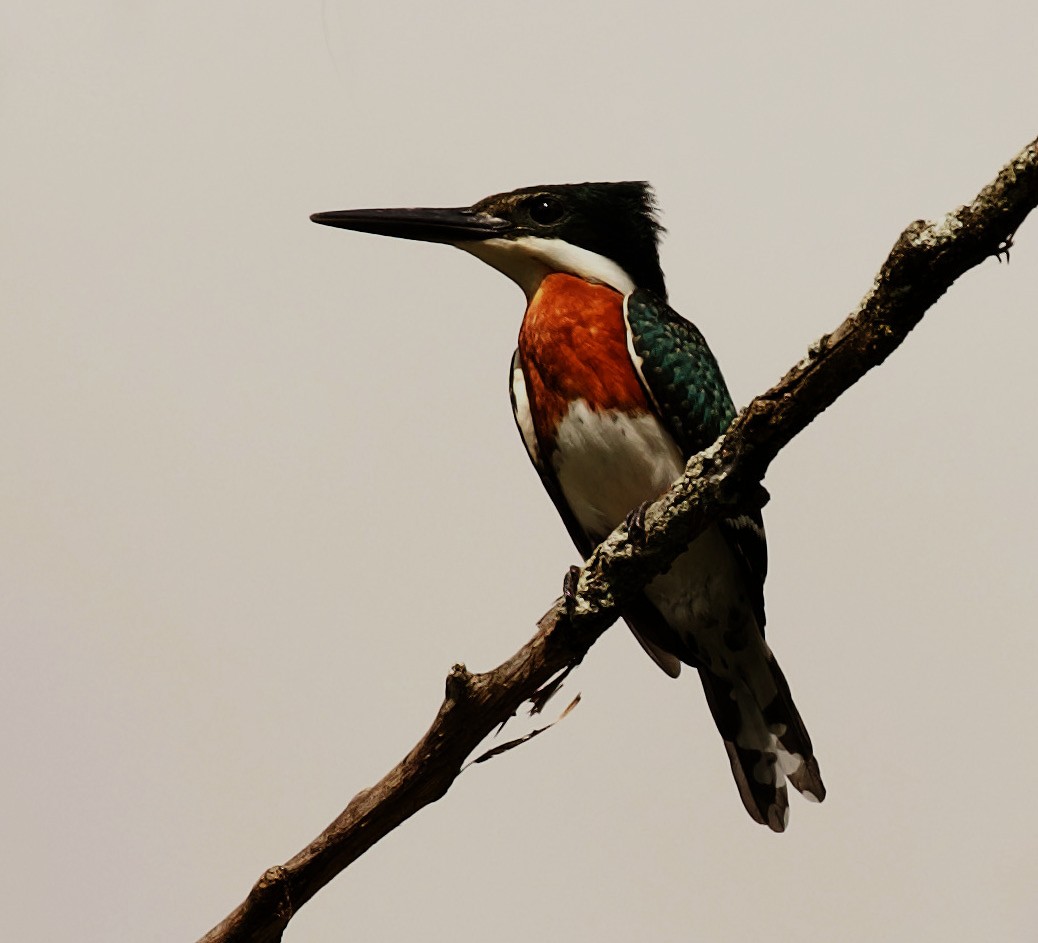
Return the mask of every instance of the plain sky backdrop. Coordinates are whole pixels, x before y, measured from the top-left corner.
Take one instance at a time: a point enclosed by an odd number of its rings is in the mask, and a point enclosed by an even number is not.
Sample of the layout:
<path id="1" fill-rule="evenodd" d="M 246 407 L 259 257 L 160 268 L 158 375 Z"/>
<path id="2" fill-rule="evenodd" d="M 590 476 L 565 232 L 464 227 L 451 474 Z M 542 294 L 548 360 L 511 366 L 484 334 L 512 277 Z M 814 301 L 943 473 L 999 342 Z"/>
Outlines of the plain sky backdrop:
<path id="1" fill-rule="evenodd" d="M 290 857 L 406 752 L 433 718 L 452 662 L 485 670 L 526 641 L 576 555 L 514 431 L 505 381 L 524 303 L 514 285 L 459 251 L 322 229 L 307 221 L 311 211 L 382 205 L 457 205 L 529 183 L 648 178 L 655 184 L 669 231 L 662 252 L 673 304 L 708 336 L 739 404 L 766 388 L 857 303 L 902 227 L 967 201 L 1038 129 L 1038 6 L 1033 0 L 896 3 L 430 3 L 14 0 L 0 7 L 0 632 L 2 935 L 25 941 L 194 940 L 234 907 L 264 868 Z M 888 363 L 867 377 L 785 450 L 769 476 L 769 634 L 813 737 L 830 796 L 821 807 L 793 799 L 789 832 L 778 837 L 747 818 L 695 677 L 669 682 L 620 626 L 608 633 L 565 687 L 582 705 L 550 734 L 462 776 L 447 797 L 398 829 L 308 904 L 289 926 L 288 941 L 597 940 L 812 941 L 1034 940 L 1038 911 L 1036 527 L 1034 424 L 1038 218 L 1022 228 L 1009 266 L 990 260 L 960 280 Z"/>

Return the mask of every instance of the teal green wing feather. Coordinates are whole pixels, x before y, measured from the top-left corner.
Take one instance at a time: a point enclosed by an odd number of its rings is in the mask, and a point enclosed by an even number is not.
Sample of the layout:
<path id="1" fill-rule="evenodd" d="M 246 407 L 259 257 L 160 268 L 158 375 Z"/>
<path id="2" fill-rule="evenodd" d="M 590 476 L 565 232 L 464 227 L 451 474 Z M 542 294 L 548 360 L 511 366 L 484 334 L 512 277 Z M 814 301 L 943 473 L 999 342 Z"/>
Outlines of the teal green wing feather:
<path id="1" fill-rule="evenodd" d="M 711 445 L 736 417 L 736 410 L 721 371 L 701 332 L 651 292 L 639 288 L 625 299 L 625 315 L 630 353 L 642 383 L 659 419 L 674 439 L 686 459 Z M 760 627 L 764 627 L 763 585 L 767 569 L 767 551 L 762 519 L 759 510 L 720 521 L 719 526 L 735 556 L 745 572 Z"/>
<path id="2" fill-rule="evenodd" d="M 657 411 L 658 417 L 668 429 L 687 459 L 713 443 L 735 417 L 736 411 L 721 371 L 703 336 L 695 326 L 683 318 L 651 292 L 639 289 L 627 297 L 625 307 L 629 346 L 641 379 Z"/>

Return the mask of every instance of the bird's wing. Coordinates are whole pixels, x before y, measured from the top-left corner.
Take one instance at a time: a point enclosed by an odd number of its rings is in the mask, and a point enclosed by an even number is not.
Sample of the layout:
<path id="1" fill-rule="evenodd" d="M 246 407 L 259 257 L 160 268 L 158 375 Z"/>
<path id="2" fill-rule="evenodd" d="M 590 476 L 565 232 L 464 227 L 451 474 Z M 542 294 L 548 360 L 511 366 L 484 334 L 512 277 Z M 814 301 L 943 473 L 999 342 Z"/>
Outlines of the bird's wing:
<path id="1" fill-rule="evenodd" d="M 515 350 L 512 361 L 510 380 L 510 395 L 515 421 L 531 461 L 583 559 L 587 559 L 598 542 L 589 535 L 578 522 L 563 494 L 548 458 L 544 456 L 534 428 L 525 378 L 520 364 L 519 351 Z M 680 642 L 655 608 L 641 595 L 624 609 L 623 617 L 646 652 L 662 670 L 672 677 L 677 677 L 680 672 L 681 661 L 671 652 Z"/>
<path id="2" fill-rule="evenodd" d="M 638 288 L 624 299 L 624 310 L 629 352 L 644 389 L 660 420 L 673 437 L 686 459 L 711 445 L 735 418 L 736 411 L 721 371 L 703 336 L 693 324 L 683 318 L 652 292 Z M 762 518 L 758 510 L 719 521 L 719 528 L 745 573 L 759 627 L 764 628 L 763 586 L 767 568 L 767 551 Z"/>

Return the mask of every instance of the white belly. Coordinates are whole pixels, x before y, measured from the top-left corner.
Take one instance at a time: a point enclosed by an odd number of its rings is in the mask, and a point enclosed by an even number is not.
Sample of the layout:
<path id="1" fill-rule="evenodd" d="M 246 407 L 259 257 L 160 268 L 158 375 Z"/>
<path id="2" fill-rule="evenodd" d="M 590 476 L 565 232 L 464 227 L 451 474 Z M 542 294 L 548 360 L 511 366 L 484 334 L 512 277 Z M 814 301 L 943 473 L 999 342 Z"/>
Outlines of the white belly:
<path id="1" fill-rule="evenodd" d="M 593 539 L 600 540 L 618 526 L 633 508 L 660 495 L 682 474 L 685 464 L 677 445 L 655 417 L 647 413 L 634 417 L 621 412 L 592 410 L 583 399 L 573 402 L 558 428 L 553 459 L 554 470 L 565 498 L 581 526 Z"/>
<path id="2" fill-rule="evenodd" d="M 584 400 L 575 401 L 558 429 L 553 464 L 562 492 L 579 523 L 593 540 L 603 540 L 637 505 L 660 496 L 683 472 L 685 463 L 676 443 L 655 417 L 647 413 L 634 417 L 624 413 L 591 410 Z M 712 648 L 702 637 L 718 637 L 733 621 L 741 623 L 750 616 L 750 607 L 733 557 L 718 528 L 710 527 L 678 558 L 667 572 L 655 578 L 646 588 L 646 594 L 670 625 L 682 633 L 700 638 L 700 650 Z"/>

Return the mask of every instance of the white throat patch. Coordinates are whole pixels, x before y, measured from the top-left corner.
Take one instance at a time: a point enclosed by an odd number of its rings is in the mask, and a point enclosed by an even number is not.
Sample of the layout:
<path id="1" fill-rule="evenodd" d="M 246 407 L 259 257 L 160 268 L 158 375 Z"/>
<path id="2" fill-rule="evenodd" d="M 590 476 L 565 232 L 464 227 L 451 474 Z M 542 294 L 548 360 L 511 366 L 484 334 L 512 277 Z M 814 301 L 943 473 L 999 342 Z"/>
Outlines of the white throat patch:
<path id="1" fill-rule="evenodd" d="M 473 255 L 504 274 L 520 286 L 530 301 L 536 293 L 542 280 L 548 275 L 557 272 L 573 274 L 589 281 L 608 285 L 626 296 L 636 288 L 628 273 L 613 261 L 601 255 L 559 239 L 524 236 L 517 239 L 494 239 L 454 243 L 457 247 Z"/>

